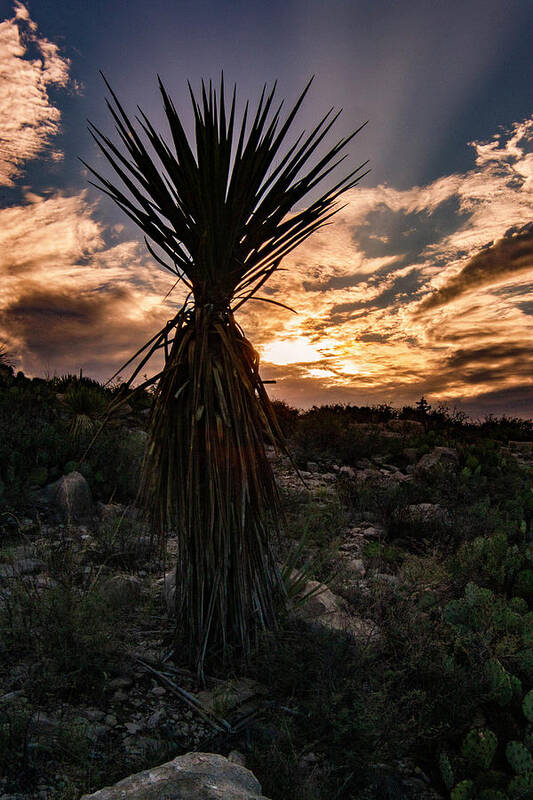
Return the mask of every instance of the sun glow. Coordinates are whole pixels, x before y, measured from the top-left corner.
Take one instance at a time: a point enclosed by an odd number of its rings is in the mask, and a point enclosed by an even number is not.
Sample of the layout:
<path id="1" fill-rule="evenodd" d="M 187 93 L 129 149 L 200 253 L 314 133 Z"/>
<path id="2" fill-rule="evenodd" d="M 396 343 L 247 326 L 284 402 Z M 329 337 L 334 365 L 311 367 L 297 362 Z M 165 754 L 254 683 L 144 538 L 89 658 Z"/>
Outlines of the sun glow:
<path id="1" fill-rule="evenodd" d="M 266 362 L 282 366 L 290 364 L 316 362 L 322 360 L 322 354 L 317 348 L 302 337 L 293 339 L 275 340 L 262 347 L 262 359 Z"/>
<path id="2" fill-rule="evenodd" d="M 332 370 L 328 369 L 320 368 L 309 368 L 307 371 L 307 375 L 310 377 L 316 377 L 320 378 L 333 377 L 336 375 Z"/>

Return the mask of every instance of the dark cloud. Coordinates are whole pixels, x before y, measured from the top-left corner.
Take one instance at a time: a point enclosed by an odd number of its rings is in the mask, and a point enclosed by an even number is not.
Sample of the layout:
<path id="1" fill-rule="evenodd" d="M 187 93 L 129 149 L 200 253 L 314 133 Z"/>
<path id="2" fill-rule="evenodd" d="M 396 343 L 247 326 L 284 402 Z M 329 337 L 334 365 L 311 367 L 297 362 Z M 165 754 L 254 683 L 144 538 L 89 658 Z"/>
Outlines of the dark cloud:
<path id="1" fill-rule="evenodd" d="M 518 232 L 487 246 L 470 259 L 460 272 L 447 283 L 420 303 L 416 313 L 420 314 L 432 309 L 445 305 L 463 294 L 476 288 L 489 285 L 507 277 L 533 268 L 533 223 L 529 223 Z"/>
<path id="2" fill-rule="evenodd" d="M 334 316 L 362 309 L 371 310 L 382 309 L 387 308 L 395 303 L 405 299 L 409 301 L 423 283 L 423 279 L 420 270 L 414 269 L 405 275 L 400 276 L 395 279 L 390 286 L 385 289 L 376 296 L 368 300 L 359 300 L 351 302 L 338 304 L 331 307 L 331 315 Z"/>
<path id="3" fill-rule="evenodd" d="M 483 393 L 471 398 L 458 398 L 454 403 L 472 417 L 477 418 L 482 418 L 491 414 L 495 416 L 505 415 L 529 418 L 533 416 L 532 400 L 533 390 L 533 385 L 529 383 L 527 385 Z"/>
<path id="4" fill-rule="evenodd" d="M 517 305 L 524 314 L 531 315 L 533 316 L 533 300 L 528 300 L 530 301 L 525 301 L 517 303 Z"/>
<path id="5" fill-rule="evenodd" d="M 390 256 L 401 256 L 395 263 L 396 269 L 418 261 L 428 246 L 441 242 L 443 238 L 459 230 L 471 214 L 460 210 L 459 198 L 452 196 L 443 201 L 434 208 L 412 211 L 394 210 L 382 202 L 366 216 L 365 224 L 354 231 L 353 240 L 368 258 L 374 258 Z"/>
<path id="6" fill-rule="evenodd" d="M 304 281 L 302 285 L 305 291 L 324 292 L 330 290 L 350 288 L 364 282 L 368 281 L 369 277 L 368 273 L 360 272 L 356 272 L 343 275 L 333 275 L 324 280 L 310 281 Z"/>
<path id="7" fill-rule="evenodd" d="M 490 344 L 483 347 L 468 349 L 458 349 L 447 358 L 447 363 L 450 368 L 461 367 L 466 364 L 493 362 L 491 363 L 506 361 L 510 359 L 533 358 L 533 351 L 529 345 L 513 344 Z"/>
<path id="8" fill-rule="evenodd" d="M 441 331 L 437 326 L 435 329 L 431 329 L 431 340 L 436 343 L 440 342 L 453 343 L 457 343 L 467 341 L 479 341 L 483 339 L 494 337 L 494 331 L 489 329 L 490 328 L 484 329 L 474 327 L 455 332 L 445 330 Z"/>
<path id="9" fill-rule="evenodd" d="M 0 313 L 0 330 L 8 331 L 11 336 L 20 342 L 25 354 L 25 361 L 36 371 L 40 371 L 49 364 L 61 364 L 61 370 L 76 368 L 81 365 L 101 377 L 108 376 L 114 365 L 119 366 L 135 349 L 152 335 L 162 322 L 153 314 L 147 313 L 134 321 L 128 318 L 128 306 L 131 302 L 131 292 L 127 287 L 111 287 L 105 292 L 85 291 L 73 296 L 61 290 L 31 289 L 22 294 Z"/>
<path id="10" fill-rule="evenodd" d="M 392 334 L 365 333 L 362 333 L 357 336 L 358 341 L 373 343 L 382 343 L 387 342 L 391 338 Z"/>
<path id="11" fill-rule="evenodd" d="M 511 375 L 515 381 L 521 381 L 524 386 L 529 384 L 533 370 L 533 352 L 528 343 L 510 344 L 495 344 L 469 349 L 459 349 L 431 368 L 431 372 L 419 379 L 419 386 L 424 395 L 437 394 L 440 398 L 448 392 L 455 398 L 461 398 L 461 393 L 457 387 L 464 386 L 464 395 L 476 394 L 475 387 L 486 387 L 494 384 L 494 392 L 504 391 L 501 387 L 508 383 Z M 533 408 L 533 395 L 530 391 L 529 408 Z"/>

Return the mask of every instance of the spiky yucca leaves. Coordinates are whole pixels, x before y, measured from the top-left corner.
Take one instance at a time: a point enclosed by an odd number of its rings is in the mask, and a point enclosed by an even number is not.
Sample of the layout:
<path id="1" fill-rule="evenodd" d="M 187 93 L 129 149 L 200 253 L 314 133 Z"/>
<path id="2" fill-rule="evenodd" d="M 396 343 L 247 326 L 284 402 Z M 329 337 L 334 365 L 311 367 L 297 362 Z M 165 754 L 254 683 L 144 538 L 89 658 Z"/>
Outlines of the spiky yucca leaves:
<path id="1" fill-rule="evenodd" d="M 187 286 L 193 299 L 134 357 L 143 356 L 130 378 L 130 385 L 156 350 L 165 348 L 164 370 L 143 385 L 158 382 L 143 486 L 156 527 L 163 532 L 176 528 L 179 542 L 176 595 L 178 628 L 183 634 L 189 655 L 201 672 L 207 654 L 226 654 L 233 648 L 246 657 L 258 630 L 275 625 L 277 597 L 284 592 L 268 544 L 268 526 L 279 527 L 280 510 L 274 477 L 264 450 L 265 437 L 284 444 L 269 400 L 259 376 L 257 355 L 235 322 L 233 312 L 250 300 L 277 302 L 257 294 L 285 256 L 337 212 L 337 197 L 360 180 L 363 164 L 303 209 L 293 214 L 288 213 L 344 159 L 336 157 L 355 134 L 341 140 L 309 167 L 309 161 L 338 117 L 330 110 L 309 135 L 302 134 L 284 153 L 281 148 L 309 87 L 309 83 L 281 125 L 281 105 L 271 114 L 275 88 L 267 95 L 264 88 L 253 120 L 248 124 L 248 104 L 234 142 L 236 97 L 235 88 L 228 115 L 222 80 L 219 94 L 203 84 L 200 104 L 189 86 L 195 122 L 195 153 L 190 145 L 175 107 L 160 81 L 160 89 L 171 136 L 169 145 L 141 111 L 135 127 L 112 92 L 113 103 L 108 103 L 123 150 L 91 125 L 91 133 L 125 189 L 121 190 L 89 167 L 105 191 L 145 233 L 148 249 L 157 261 Z"/>

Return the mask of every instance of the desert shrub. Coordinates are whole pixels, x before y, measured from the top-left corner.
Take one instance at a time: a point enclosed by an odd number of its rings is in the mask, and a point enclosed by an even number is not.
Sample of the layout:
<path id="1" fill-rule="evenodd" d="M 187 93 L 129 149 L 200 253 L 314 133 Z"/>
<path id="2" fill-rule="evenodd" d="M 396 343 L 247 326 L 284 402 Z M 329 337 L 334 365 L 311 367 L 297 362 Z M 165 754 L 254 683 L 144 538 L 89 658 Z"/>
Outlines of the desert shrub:
<path id="1" fill-rule="evenodd" d="M 117 500 L 129 502 L 135 499 L 138 489 L 140 469 L 144 453 L 145 434 L 141 429 L 129 431 L 119 417 L 113 418 L 99 430 L 100 420 L 112 393 L 90 379 L 69 376 L 51 381 L 29 380 L 21 373 L 8 385 L 0 385 L 0 504 L 5 507 L 20 506 L 32 502 L 34 490 L 75 469 L 85 475 L 96 498 L 107 500 L 114 495 Z M 57 395 L 60 388 L 63 395 L 58 400 Z"/>
<path id="2" fill-rule="evenodd" d="M 346 464 L 353 464 L 361 458 L 368 458 L 378 454 L 391 454 L 398 455 L 405 446 L 400 437 L 394 437 L 379 427 L 379 423 L 395 418 L 396 412 L 389 406 L 379 406 L 372 408 L 336 405 L 318 406 L 299 414 L 293 439 L 299 459 L 304 466 L 307 461 L 320 460 L 328 460 Z"/>
<path id="3" fill-rule="evenodd" d="M 59 722 L 50 728 L 39 724 L 40 715 L 26 698 L 22 697 L 0 709 L 0 774 L 4 779 L 4 792 L 13 793 L 26 792 L 36 788 L 36 784 L 41 782 L 48 772 L 52 760 L 58 770 L 69 764 L 86 764 L 90 756 L 90 745 L 87 736 L 87 724 L 81 720 L 74 722 Z M 67 791 L 65 783 L 62 788 Z M 72 798 L 77 796 L 74 792 Z"/>
<path id="4" fill-rule="evenodd" d="M 76 550 L 71 539 L 67 536 L 47 543 L 41 554 L 45 559 L 48 577 L 19 576 L 11 579 L 2 590 L 0 596 L 0 648 L 9 654 L 9 660 L 31 658 L 37 668 L 32 680 L 32 691 L 39 693 L 39 686 L 44 692 L 70 697 L 97 691 L 103 682 L 106 664 L 112 651 L 117 645 L 117 613 L 107 602 L 90 574 L 80 573 Z"/>
<path id="5" fill-rule="evenodd" d="M 291 492 L 284 495 L 284 508 L 287 521 L 286 534 L 291 539 L 299 539 L 305 531 L 307 545 L 319 546 L 329 544 L 340 534 L 349 521 L 349 514 L 337 494 L 319 493 L 311 497 L 306 493 L 295 493 Z"/>
<path id="6" fill-rule="evenodd" d="M 400 503 L 390 510 L 387 516 L 387 533 L 389 538 L 395 541 L 401 542 L 404 546 L 419 552 L 436 546 L 444 547 L 453 541 L 455 532 L 453 527 L 452 520 L 447 510 L 438 506 L 434 507 L 423 504 L 410 504 Z"/>
<path id="7" fill-rule="evenodd" d="M 452 575 L 459 587 L 463 588 L 469 582 L 473 582 L 478 585 L 499 592 L 509 591 L 524 562 L 524 556 L 518 544 L 510 544 L 507 534 L 503 532 L 496 532 L 488 536 L 478 536 L 473 540 L 462 544 L 454 555 L 450 556 L 449 567 Z"/>
<path id="8" fill-rule="evenodd" d="M 61 419 L 60 412 L 52 394 L 46 385 L 34 386 L 30 381 L 25 381 L 0 390 L 0 479 L 5 487 L 5 502 L 25 499 L 33 485 L 52 480 L 60 474 L 60 464 L 69 457 L 70 445 L 64 423 Z"/>
<path id="9" fill-rule="evenodd" d="M 102 683 L 105 656 L 111 648 L 115 633 L 112 629 L 107 606 L 96 592 L 84 593 L 74 587 L 49 587 L 38 589 L 27 584 L 11 596 L 2 613 L 3 622 L 2 645 L 16 651 L 34 654 L 43 667 L 42 676 L 49 686 L 67 695 L 93 690 Z"/>
<path id="10" fill-rule="evenodd" d="M 340 499 L 352 513 L 361 514 L 369 512 L 378 518 L 384 520 L 391 514 L 393 510 L 403 503 L 416 502 L 412 497 L 417 497 L 410 486 L 391 480 L 377 472 L 363 480 L 358 480 L 348 476 L 341 475 L 337 485 Z"/>
<path id="11" fill-rule="evenodd" d="M 295 431 L 297 424 L 300 411 L 281 400 L 274 400 L 272 404 L 274 408 L 277 420 L 284 435 L 288 438 L 292 437 Z"/>
<path id="12" fill-rule="evenodd" d="M 138 567 L 140 563 L 146 561 L 147 557 L 155 552 L 148 532 L 147 525 L 141 520 L 126 510 L 122 513 L 106 513 L 100 523 L 90 549 L 86 554 L 87 559 L 97 564 L 103 564 L 107 567 L 113 567 L 125 570 L 133 570 Z"/>
<path id="13" fill-rule="evenodd" d="M 311 749 L 319 752 L 329 765 L 329 774 L 321 776 L 317 797 L 326 797 L 328 792 L 339 791 L 344 786 L 346 798 L 367 781 L 368 767 L 376 757 L 375 749 L 376 739 L 375 721 L 379 718 L 378 696 L 365 685 L 363 663 L 368 656 L 360 652 L 347 637 L 335 632 L 309 630 L 306 626 L 292 622 L 279 635 L 268 635 L 258 649 L 250 673 L 268 687 L 273 709 L 266 722 L 277 734 L 274 740 L 265 741 L 260 727 L 256 733 L 252 727 L 249 734 L 250 765 L 262 783 L 263 791 L 275 800 L 294 795 L 286 793 L 295 791 L 297 796 L 311 800 L 309 773 L 305 774 L 298 767 L 299 757 Z M 279 707 L 295 709 L 292 715 Z M 280 772 L 271 772 L 275 764 Z"/>

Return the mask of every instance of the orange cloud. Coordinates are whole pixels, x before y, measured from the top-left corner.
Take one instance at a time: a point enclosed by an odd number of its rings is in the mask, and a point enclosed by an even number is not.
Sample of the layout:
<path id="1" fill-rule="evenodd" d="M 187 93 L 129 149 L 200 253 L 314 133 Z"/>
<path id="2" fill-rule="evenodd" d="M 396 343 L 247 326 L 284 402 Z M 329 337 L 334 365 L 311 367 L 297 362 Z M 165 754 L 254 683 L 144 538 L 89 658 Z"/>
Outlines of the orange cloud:
<path id="1" fill-rule="evenodd" d="M 142 247 L 136 242 L 106 242 L 105 227 L 94 219 L 95 208 L 87 202 L 83 191 L 80 195 L 65 196 L 58 193 L 45 198 L 32 196 L 31 202 L 0 210 L 0 273 L 3 289 L 0 299 L 0 336 L 16 356 L 18 365 L 31 374 L 72 371 L 82 366 L 100 377 L 108 377 L 117 368 L 172 315 L 175 294 L 163 301 L 172 284 L 163 271 L 146 262 Z"/>
<path id="2" fill-rule="evenodd" d="M 38 35 L 36 24 L 32 21 L 25 4 L 16 1 L 14 16 L 0 23 L 0 185 L 12 186 L 14 180 L 20 173 L 24 163 L 40 154 L 59 131 L 61 114 L 58 108 L 51 104 L 48 94 L 49 86 L 66 87 L 69 81 L 70 61 L 61 56 L 57 45 Z M 28 57 L 30 47 L 35 48 L 40 57 L 32 59 Z M 63 156 L 56 150 L 49 155 L 56 160 Z"/>

